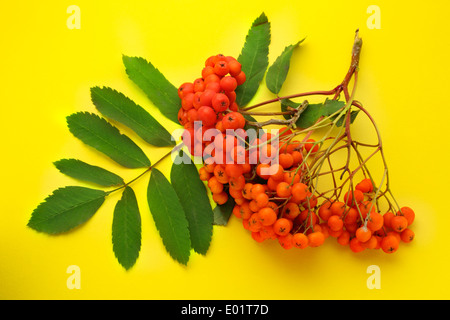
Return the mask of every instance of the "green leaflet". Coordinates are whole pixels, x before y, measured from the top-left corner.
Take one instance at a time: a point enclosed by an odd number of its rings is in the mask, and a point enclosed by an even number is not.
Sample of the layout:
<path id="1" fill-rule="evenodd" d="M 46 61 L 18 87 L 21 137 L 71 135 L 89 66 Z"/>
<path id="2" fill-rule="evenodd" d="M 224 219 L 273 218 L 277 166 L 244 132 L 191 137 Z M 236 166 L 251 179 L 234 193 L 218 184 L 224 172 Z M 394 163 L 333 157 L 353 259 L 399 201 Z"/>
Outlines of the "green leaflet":
<path id="1" fill-rule="evenodd" d="M 96 149 L 121 165 L 128 168 L 133 168 L 146 167 L 150 166 L 150 161 L 142 150 L 128 137 L 120 133 L 119 130 L 104 119 L 95 114 L 86 112 L 78 112 L 67 117 L 67 121 L 70 132 L 76 137 L 86 144 Z"/>
<path id="2" fill-rule="evenodd" d="M 352 124 L 355 120 L 357 116 L 360 111 L 361 110 L 354 110 L 356 111 L 351 111 L 350 116 L 350 124 Z M 340 119 L 336 122 L 336 126 L 339 127 L 345 124 L 346 119 L 346 115 L 343 115 L 343 116 L 339 118 Z M 332 121 L 333 120 L 337 117 L 332 117 Z"/>
<path id="3" fill-rule="evenodd" d="M 309 127 L 313 125 L 318 121 L 320 117 L 325 116 L 329 116 L 341 109 L 345 106 L 345 102 L 336 100 L 332 100 L 326 99 L 324 103 L 313 104 L 309 104 L 302 112 L 299 118 L 296 123 L 297 127 L 304 129 Z M 281 102 L 281 110 L 286 111 L 288 106 L 296 108 L 302 103 L 293 102 L 292 100 L 284 99 Z M 290 116 L 285 116 L 286 119 L 290 118 Z"/>
<path id="4" fill-rule="evenodd" d="M 66 232 L 74 228 L 83 223 L 93 216 L 103 203 L 107 194 L 105 191 L 76 186 L 68 186 L 56 190 L 41 203 L 33 212 L 28 224 L 29 227 L 38 231 L 52 234 L 56 234 Z"/>
<path id="5" fill-rule="evenodd" d="M 141 219 L 137 201 L 134 191 L 130 187 L 126 186 L 124 190 L 121 198 L 115 206 L 112 227 L 112 236 L 113 250 L 118 261 L 127 270 L 133 266 L 139 256 L 141 245 Z"/>
<path id="6" fill-rule="evenodd" d="M 253 23 L 246 37 L 246 40 L 241 52 L 237 60 L 241 63 L 242 69 L 246 76 L 246 82 L 236 88 L 236 102 L 240 108 L 248 104 L 255 95 L 263 78 L 269 63 L 268 59 L 270 39 L 270 24 L 265 14 L 263 12 Z"/>
<path id="7" fill-rule="evenodd" d="M 216 206 L 213 211 L 214 213 L 214 223 L 215 225 L 219 225 L 226 226 L 232 213 L 232 211 L 235 205 L 235 200 L 230 196 L 225 204 Z"/>
<path id="8" fill-rule="evenodd" d="M 169 119 L 178 124 L 178 112 L 181 107 L 181 101 L 178 95 L 177 88 L 170 83 L 159 70 L 154 67 L 151 63 L 140 57 L 129 57 L 124 55 L 123 60 L 126 70 L 126 72 L 131 80 L 145 93 L 155 106 L 159 109 L 161 113 Z"/>
<path id="9" fill-rule="evenodd" d="M 55 167 L 62 173 L 69 176 L 79 180 L 90 182 L 106 187 L 120 185 L 124 184 L 123 179 L 119 176 L 107 170 L 100 167 L 91 165 L 84 162 L 80 160 L 74 159 L 62 159 L 54 162 Z"/>
<path id="10" fill-rule="evenodd" d="M 204 183 L 200 180 L 198 171 L 196 167 L 193 163 L 184 163 L 179 159 L 172 165 L 171 174 L 171 182 L 183 208 L 189 224 L 190 237 L 192 248 L 198 253 L 205 255 L 209 247 L 211 241 L 213 229 L 213 216 L 214 216 Z"/>
<path id="11" fill-rule="evenodd" d="M 162 239 L 164 246 L 173 259 L 185 265 L 186 265 L 189 259 L 191 244 L 188 223 L 183 207 L 173 187 L 163 174 L 158 170 L 153 167 L 147 191 L 147 198 L 149 207 L 157 229 Z"/>
<path id="12" fill-rule="evenodd" d="M 272 93 L 277 94 L 280 92 L 282 86 L 286 79 L 290 65 L 290 61 L 294 50 L 300 43 L 304 41 L 304 39 L 295 44 L 287 46 L 281 54 L 269 68 L 267 72 L 266 79 L 266 86 Z"/>
<path id="13" fill-rule="evenodd" d="M 167 130 L 152 116 L 144 109 L 123 94 L 111 88 L 105 87 L 93 87 L 91 90 L 91 98 L 93 103 L 100 112 L 107 117 L 123 124 L 131 129 L 149 144 L 159 147 L 170 146 L 175 144 Z"/>

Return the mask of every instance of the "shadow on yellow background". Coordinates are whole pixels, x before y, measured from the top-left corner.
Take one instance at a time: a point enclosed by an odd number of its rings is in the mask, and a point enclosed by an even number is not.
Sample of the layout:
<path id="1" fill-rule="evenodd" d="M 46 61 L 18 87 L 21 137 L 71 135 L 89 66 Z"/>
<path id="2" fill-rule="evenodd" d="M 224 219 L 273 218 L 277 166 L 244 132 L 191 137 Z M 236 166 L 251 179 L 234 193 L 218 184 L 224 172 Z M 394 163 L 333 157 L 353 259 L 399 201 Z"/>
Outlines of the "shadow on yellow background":
<path id="1" fill-rule="evenodd" d="M 66 11 L 71 2 L 55 1 L 45 4 L 31 3 L 24 7 L 14 4 L 3 5 L 0 15 L 1 43 L 1 135 L 2 139 L 0 229 L 0 298 L 5 299 L 449 299 L 448 229 L 449 217 L 445 200 L 449 193 L 448 152 L 449 147 L 447 93 L 449 71 L 447 1 L 398 3 L 390 1 L 329 2 L 263 1 L 254 2 L 230 1 L 224 6 L 202 1 L 168 1 L 160 2 L 136 1 L 120 4 L 103 1 L 76 1 L 81 13 L 80 29 L 68 29 L 66 21 L 70 16 Z M 119 195 L 112 195 L 88 223 L 64 235 L 52 236 L 38 233 L 25 226 L 33 209 L 56 188 L 80 183 L 59 173 L 51 163 L 64 157 L 76 157 L 119 173 L 128 181 L 139 172 L 121 168 L 83 145 L 71 135 L 66 126 L 65 117 L 77 111 L 96 111 L 90 100 L 89 87 L 107 85 L 123 92 L 149 111 L 171 131 L 178 126 L 167 121 L 127 77 L 121 60 L 122 54 L 144 57 L 153 63 L 176 86 L 198 76 L 205 59 L 216 53 L 238 56 L 251 22 L 264 11 L 271 22 L 272 37 L 269 58 L 271 64 L 286 46 L 307 37 L 293 57 L 283 95 L 312 90 L 329 90 L 339 83 L 347 71 L 354 32 L 359 27 L 363 43 L 357 97 L 373 115 L 381 132 L 392 181 L 391 187 L 400 204 L 412 207 L 416 213 L 414 242 L 404 245 L 393 255 L 367 250 L 358 254 L 340 246 L 331 237 L 321 248 L 285 251 L 275 242 L 256 243 L 233 216 L 226 227 L 214 227 L 212 244 L 206 256 L 193 253 L 187 267 L 174 262 L 166 252 L 151 218 L 145 198 L 148 177 L 134 184 L 142 218 L 142 245 L 139 259 L 132 269 L 125 271 L 115 260 L 111 242 L 112 211 Z M 369 29 L 367 7 L 374 3 L 380 8 L 381 29 Z M 381 289 L 368 289 L 368 266 L 379 266 Z M 67 284 L 69 266 L 80 267 L 80 289 L 70 289 Z M 146 146 L 136 138 L 153 163 L 167 151 Z M 271 96 L 263 84 L 254 101 L 267 99 Z M 364 135 L 366 128 L 355 123 L 358 134 Z M 161 170 L 169 169 L 170 161 L 163 161 Z"/>

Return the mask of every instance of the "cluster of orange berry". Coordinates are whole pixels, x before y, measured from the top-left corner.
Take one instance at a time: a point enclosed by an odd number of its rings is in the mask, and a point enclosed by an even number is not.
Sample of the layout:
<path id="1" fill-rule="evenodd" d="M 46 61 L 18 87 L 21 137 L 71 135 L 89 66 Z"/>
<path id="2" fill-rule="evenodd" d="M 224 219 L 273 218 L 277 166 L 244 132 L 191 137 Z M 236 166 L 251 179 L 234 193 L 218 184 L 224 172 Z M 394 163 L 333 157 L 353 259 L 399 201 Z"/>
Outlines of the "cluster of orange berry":
<path id="1" fill-rule="evenodd" d="M 185 128 L 182 139 L 192 155 L 201 155 L 204 165 L 199 169 L 200 179 L 206 182 L 214 201 L 220 205 L 226 203 L 231 196 L 235 203 L 233 211 L 234 216 L 242 220 L 244 228 L 250 231 L 253 239 L 259 242 L 269 239 L 277 240 L 284 249 L 314 247 L 321 246 L 327 237 L 335 237 L 339 244 L 348 246 L 354 252 L 380 248 L 387 253 L 395 252 L 401 242 L 411 242 L 415 234 L 409 227 L 414 219 L 414 211 L 405 206 L 395 213 L 389 212 L 381 215 L 374 200 L 374 186 L 370 179 L 364 179 L 344 195 L 343 200 L 326 198 L 309 185 L 308 174 L 308 160 L 319 154 L 319 144 L 312 139 L 301 141 L 292 141 L 293 133 L 290 128 L 285 127 L 269 132 L 263 130 L 251 136 L 250 129 L 244 130 L 246 120 L 239 110 L 236 100 L 235 88 L 245 82 L 245 76 L 237 59 L 219 54 L 208 58 L 202 71 L 202 77 L 197 79 L 192 83 L 184 83 L 179 87 L 178 92 L 182 106 L 178 115 L 179 121 Z M 319 205 L 320 197 L 325 200 Z"/>
<path id="2" fill-rule="evenodd" d="M 353 252 L 360 252 L 366 249 L 380 249 L 387 253 L 393 253 L 397 250 L 401 242 L 408 243 L 412 241 L 415 235 L 410 227 L 415 218 L 415 213 L 410 207 L 402 207 L 395 214 L 391 211 L 381 214 L 372 198 L 374 194 L 374 188 L 371 179 L 365 178 L 356 185 L 355 188 L 345 193 L 343 201 L 334 201 L 330 199 L 324 201 L 318 209 L 316 219 L 322 221 L 319 225 L 324 233 L 335 238 L 340 245 L 348 245 Z"/>
<path id="3" fill-rule="evenodd" d="M 201 72 L 201 76 L 192 82 L 183 83 L 178 89 L 178 95 L 181 100 L 181 107 L 178 113 L 178 119 L 180 123 L 185 129 L 185 133 L 182 137 L 184 143 L 193 154 L 194 148 L 198 148 L 195 154 L 202 154 L 206 145 L 204 143 L 196 144 L 197 141 L 203 142 L 203 134 L 209 129 L 214 128 L 222 132 L 227 129 L 234 129 L 243 128 L 245 124 L 245 119 L 238 111 L 238 106 L 236 102 L 236 94 L 235 89 L 246 81 L 246 75 L 241 69 L 241 64 L 233 57 L 220 54 L 209 57 L 206 61 L 205 65 Z M 196 122 L 202 122 L 198 129 L 194 126 Z"/>

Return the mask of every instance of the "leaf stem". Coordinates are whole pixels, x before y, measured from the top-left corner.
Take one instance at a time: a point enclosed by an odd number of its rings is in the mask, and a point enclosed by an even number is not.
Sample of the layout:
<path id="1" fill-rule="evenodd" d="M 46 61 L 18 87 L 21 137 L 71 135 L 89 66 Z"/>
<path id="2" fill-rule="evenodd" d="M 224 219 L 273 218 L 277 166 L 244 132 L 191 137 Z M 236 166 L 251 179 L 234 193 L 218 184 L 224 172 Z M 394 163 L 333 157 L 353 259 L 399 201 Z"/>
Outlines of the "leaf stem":
<path id="1" fill-rule="evenodd" d="M 108 195 L 114 192 L 122 189 L 128 186 L 143 176 L 162 161 L 173 153 L 182 148 L 184 145 L 182 142 L 174 147 L 167 153 L 159 159 L 152 165 L 147 168 L 141 173 L 137 176 L 128 182 L 114 189 L 107 192 L 105 193 Z"/>

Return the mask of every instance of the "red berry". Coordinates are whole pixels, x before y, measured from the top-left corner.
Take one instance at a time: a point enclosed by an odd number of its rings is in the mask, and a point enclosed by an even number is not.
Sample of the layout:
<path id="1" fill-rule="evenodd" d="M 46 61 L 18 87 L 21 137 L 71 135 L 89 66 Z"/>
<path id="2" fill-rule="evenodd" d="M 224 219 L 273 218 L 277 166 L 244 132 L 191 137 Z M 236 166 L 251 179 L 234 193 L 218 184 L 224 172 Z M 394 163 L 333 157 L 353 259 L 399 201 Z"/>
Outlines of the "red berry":
<path id="1" fill-rule="evenodd" d="M 185 82 L 187 83 L 183 83 L 178 89 L 178 95 L 181 100 L 183 98 L 185 94 L 194 92 L 194 87 L 193 83 Z"/>
<path id="2" fill-rule="evenodd" d="M 214 66 L 214 71 L 216 75 L 221 76 L 225 76 L 229 71 L 228 63 L 225 61 L 218 61 Z"/>
<path id="3" fill-rule="evenodd" d="M 229 98 L 224 94 L 222 93 L 216 93 L 213 97 L 211 102 L 212 104 L 212 106 L 216 112 L 222 112 L 228 109 L 228 108 L 230 104 Z"/>
<path id="4" fill-rule="evenodd" d="M 237 87 L 237 82 L 235 78 L 230 76 L 224 76 L 220 81 L 220 87 L 225 91 L 234 91 Z"/>
<path id="5" fill-rule="evenodd" d="M 234 130 L 245 127 L 245 119 L 241 113 L 237 112 L 231 112 L 227 114 L 226 114 L 222 120 L 224 130 L 230 129 L 234 129 Z"/>
<path id="6" fill-rule="evenodd" d="M 211 107 L 207 106 L 203 106 L 198 109 L 198 119 L 202 122 L 204 126 L 212 126 L 215 124 L 217 117 L 216 113 L 215 112 Z"/>

